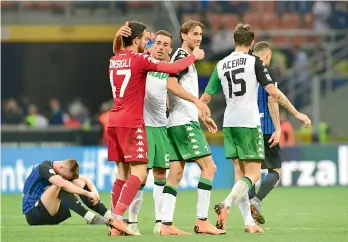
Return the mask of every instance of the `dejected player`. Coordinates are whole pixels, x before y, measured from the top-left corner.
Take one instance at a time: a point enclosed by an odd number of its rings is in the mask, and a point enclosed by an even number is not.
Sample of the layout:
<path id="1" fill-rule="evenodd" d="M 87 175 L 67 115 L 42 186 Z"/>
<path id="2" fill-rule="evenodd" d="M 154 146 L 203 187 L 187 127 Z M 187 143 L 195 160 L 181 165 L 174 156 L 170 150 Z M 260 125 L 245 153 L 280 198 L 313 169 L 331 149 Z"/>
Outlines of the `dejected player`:
<path id="1" fill-rule="evenodd" d="M 79 167 L 77 161 L 73 159 L 58 161 L 45 161 L 34 166 L 29 176 L 25 181 L 23 190 L 22 207 L 23 212 L 29 225 L 54 225 L 62 222 L 71 217 L 70 210 L 72 210 L 85 219 L 88 224 L 105 224 L 107 218 L 111 217 L 111 212 L 99 200 L 99 195 L 97 190 L 93 183 L 79 175 Z M 95 214 L 84 207 L 75 195 L 78 195 L 86 206 L 99 214 Z"/>
<path id="2" fill-rule="evenodd" d="M 108 161 L 116 161 L 118 170 L 117 178 L 112 189 L 112 195 L 113 215 L 108 224 L 111 228 L 111 235 L 116 236 L 123 234 L 134 235 L 127 227 L 123 221 L 123 215 L 133 200 L 141 185 L 145 180 L 147 176 L 147 153 L 148 149 L 147 138 L 143 115 L 146 79 L 148 71 L 166 72 L 164 73 L 175 74 L 186 68 L 197 60 L 204 58 L 204 51 L 196 48 L 191 55 L 184 59 L 173 63 L 160 62 L 143 53 L 148 39 L 148 34 L 146 30 L 146 25 L 136 21 L 126 23 L 131 31 L 128 37 L 115 36 L 118 42 L 122 39 L 123 49 L 110 59 L 109 72 L 111 86 L 114 99 L 114 105 L 110 113 L 108 128 Z"/>

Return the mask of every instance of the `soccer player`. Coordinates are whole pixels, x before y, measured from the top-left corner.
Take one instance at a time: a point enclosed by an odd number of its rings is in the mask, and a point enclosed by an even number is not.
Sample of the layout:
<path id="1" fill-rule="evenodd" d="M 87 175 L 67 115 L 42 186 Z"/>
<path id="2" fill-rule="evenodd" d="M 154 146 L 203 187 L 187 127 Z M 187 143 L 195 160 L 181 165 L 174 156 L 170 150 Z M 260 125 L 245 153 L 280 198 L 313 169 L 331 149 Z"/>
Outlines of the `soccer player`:
<path id="1" fill-rule="evenodd" d="M 186 162 L 191 161 L 197 162 L 201 170 L 201 176 L 199 180 L 197 191 L 198 191 L 197 217 L 194 229 L 196 233 L 213 234 L 213 235 L 224 234 L 226 231 L 215 228 L 208 220 L 208 214 L 212 185 L 216 169 L 208 144 L 198 122 L 199 113 L 196 107 L 207 106 L 199 100 L 198 75 L 195 67 L 193 64 L 176 75 L 172 75 L 168 78 L 167 87 L 169 91 L 169 113 L 168 134 L 173 148 L 170 154 L 170 169 L 166 184 L 163 190 L 162 225 L 159 231 L 155 231 L 163 235 L 188 235 L 190 234 L 173 226 L 173 219 L 178 185 L 183 176 L 183 172 Z M 172 57 L 172 61 L 178 61 L 190 55 L 194 49 L 200 45 L 202 38 L 203 24 L 197 21 L 187 21 L 182 26 L 180 30 L 180 34 L 182 42 L 182 47 L 177 50 Z M 211 123 L 210 114 L 209 113 L 206 123 Z"/>
<path id="2" fill-rule="evenodd" d="M 232 158 L 235 172 L 235 184 L 231 192 L 224 201 L 215 205 L 215 210 L 218 215 L 217 227 L 224 229 L 227 217 L 232 205 L 238 203 L 240 209 L 244 219 L 245 227 L 245 232 L 252 233 L 262 233 L 263 231 L 255 222 L 251 216 L 250 205 L 248 193 L 252 186 L 259 178 L 261 162 L 264 158 L 264 142 L 260 125 L 260 121 L 257 100 L 258 83 L 263 86 L 268 93 L 281 105 L 294 115 L 298 119 L 304 122 L 305 127 L 310 127 L 311 123 L 310 119 L 304 114 L 298 112 L 285 96 L 273 83 L 267 69 L 262 62 L 259 57 L 248 54 L 254 43 L 254 32 L 250 25 L 239 23 L 234 30 L 235 51 L 220 61 L 219 61 L 214 70 L 204 93 L 201 98 L 204 102 L 209 103 L 212 96 L 216 95 L 222 88 L 226 99 L 227 106 L 225 111 L 223 129 L 224 137 L 225 155 L 228 159 Z"/>
<path id="3" fill-rule="evenodd" d="M 158 230 L 162 224 L 161 221 L 161 215 L 163 191 L 164 186 L 166 183 L 166 169 L 169 169 L 169 158 L 170 144 L 167 133 L 167 128 L 168 120 L 166 116 L 167 94 L 166 81 L 169 74 L 157 72 L 148 72 L 146 80 L 146 91 L 144 107 L 144 116 L 148 145 L 148 169 L 153 169 L 154 181 L 153 196 L 155 207 L 155 223 L 154 232 Z M 168 56 L 172 51 L 172 35 L 167 31 L 161 30 L 156 32 L 151 49 L 151 58 L 162 61 L 167 60 Z M 137 224 L 137 216 L 139 213 L 143 198 L 143 193 L 142 189 L 145 185 L 144 183 L 129 208 L 129 215 L 128 228 L 133 232 L 138 235 L 140 234 Z"/>
<path id="4" fill-rule="evenodd" d="M 279 146 L 279 142 L 281 133 L 279 113 L 279 107 L 277 101 L 271 96 L 267 92 L 263 87 L 259 85 L 258 90 L 258 105 L 261 122 L 261 128 L 264 139 L 264 144 L 265 158 L 262 162 L 261 169 L 268 169 L 268 173 L 262 182 L 260 188 L 255 196 L 255 183 L 249 193 L 249 197 L 251 205 L 251 210 L 253 218 L 260 224 L 264 224 L 265 220 L 261 212 L 261 202 L 274 187 L 279 179 L 282 159 L 281 158 L 281 151 Z M 271 45 L 264 41 L 263 41 L 255 44 L 253 54 L 259 57 L 265 65 L 275 85 L 277 86 L 277 78 L 274 70 L 269 67 L 272 55 Z"/>
<path id="5" fill-rule="evenodd" d="M 79 167 L 77 161 L 73 159 L 58 161 L 45 161 L 40 163 L 35 166 L 28 177 L 25 181 L 23 190 L 22 207 L 23 212 L 29 225 L 53 225 L 58 224 L 71 217 L 70 210 L 72 210 L 85 219 L 88 224 L 105 224 L 107 218 L 111 217 L 111 212 L 99 200 L 99 195 L 95 185 L 85 178 L 79 175 Z M 78 195 L 86 206 L 99 214 L 95 214 L 84 207 L 75 195 Z"/>
<path id="6" fill-rule="evenodd" d="M 186 68 L 197 60 L 204 59 L 204 51 L 198 48 L 193 51 L 191 55 L 184 59 L 173 63 L 160 62 L 147 55 L 143 54 L 148 37 L 146 30 L 146 25 L 135 21 L 126 23 L 132 32 L 126 37 L 116 36 L 116 42 L 122 41 L 124 49 L 119 51 L 116 55 L 110 58 L 109 73 L 110 80 L 114 101 L 114 105 L 110 113 L 108 127 L 108 161 L 116 161 L 118 170 L 117 178 L 113 186 L 111 195 L 113 211 L 112 210 L 113 217 L 108 221 L 108 225 L 111 229 L 111 235 L 118 236 L 122 234 L 135 235 L 127 227 L 123 221 L 123 215 L 133 200 L 141 185 L 144 183 L 147 176 L 147 155 L 148 147 L 143 112 L 144 107 L 145 87 L 147 72 L 154 71 L 175 74 Z"/>

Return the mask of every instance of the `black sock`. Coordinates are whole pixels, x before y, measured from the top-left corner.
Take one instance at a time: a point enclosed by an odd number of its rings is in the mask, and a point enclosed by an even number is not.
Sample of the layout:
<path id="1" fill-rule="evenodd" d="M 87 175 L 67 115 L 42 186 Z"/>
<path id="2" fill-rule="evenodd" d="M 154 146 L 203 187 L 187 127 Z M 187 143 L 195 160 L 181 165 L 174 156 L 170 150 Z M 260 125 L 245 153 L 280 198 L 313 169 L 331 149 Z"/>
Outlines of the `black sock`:
<path id="1" fill-rule="evenodd" d="M 81 195 L 80 196 L 80 197 L 83 202 L 87 207 L 96 212 L 102 216 L 104 216 L 107 211 L 107 209 L 103 203 L 99 200 L 99 202 L 95 205 L 90 201 L 89 201 L 88 197 Z M 85 185 L 84 190 L 90 191 L 87 185 Z"/>
<path id="2" fill-rule="evenodd" d="M 88 211 L 77 198 L 75 195 L 64 190 L 60 190 L 58 197 L 59 197 L 64 205 L 78 214 L 82 217 L 84 217 Z"/>
<path id="3" fill-rule="evenodd" d="M 259 190 L 255 197 L 259 198 L 262 202 L 262 198 L 263 200 L 271 190 L 272 190 L 279 179 L 279 174 L 275 171 L 269 171 L 264 180 L 263 180 Z"/>
<path id="4" fill-rule="evenodd" d="M 156 223 L 161 223 L 163 221 L 161 220 L 156 220 L 155 224 Z"/>
<path id="5" fill-rule="evenodd" d="M 249 193 L 249 199 L 251 199 L 255 196 L 256 192 L 255 183 L 250 190 Z"/>

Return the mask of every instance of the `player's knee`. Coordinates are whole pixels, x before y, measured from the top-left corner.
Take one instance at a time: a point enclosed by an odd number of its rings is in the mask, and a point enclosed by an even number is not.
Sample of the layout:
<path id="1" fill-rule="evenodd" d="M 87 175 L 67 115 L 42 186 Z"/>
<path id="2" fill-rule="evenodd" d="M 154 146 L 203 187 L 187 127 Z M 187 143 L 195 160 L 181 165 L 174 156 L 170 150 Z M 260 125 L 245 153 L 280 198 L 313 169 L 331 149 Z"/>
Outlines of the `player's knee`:
<path id="1" fill-rule="evenodd" d="M 170 186 L 171 185 L 177 186 L 181 180 L 183 176 L 183 171 L 179 170 L 173 170 L 171 169 L 167 178 L 167 182 Z"/>
<path id="2" fill-rule="evenodd" d="M 197 162 L 200 167 L 201 171 L 201 174 L 209 177 L 213 178 L 217 170 L 217 168 L 211 156 L 207 156 L 209 157 L 205 157 L 198 160 Z"/>
<path id="3" fill-rule="evenodd" d="M 146 180 L 148 173 L 147 167 L 146 164 L 136 164 L 131 166 L 131 174 L 138 177 L 141 182 L 144 183 Z"/>
<path id="4" fill-rule="evenodd" d="M 51 190 L 57 192 L 59 192 L 61 189 L 62 188 L 56 185 L 52 184 L 50 187 Z"/>
<path id="5" fill-rule="evenodd" d="M 165 180 L 166 178 L 166 171 L 165 169 L 161 170 L 163 169 L 159 170 L 155 170 L 153 171 L 154 179 L 159 180 Z"/>

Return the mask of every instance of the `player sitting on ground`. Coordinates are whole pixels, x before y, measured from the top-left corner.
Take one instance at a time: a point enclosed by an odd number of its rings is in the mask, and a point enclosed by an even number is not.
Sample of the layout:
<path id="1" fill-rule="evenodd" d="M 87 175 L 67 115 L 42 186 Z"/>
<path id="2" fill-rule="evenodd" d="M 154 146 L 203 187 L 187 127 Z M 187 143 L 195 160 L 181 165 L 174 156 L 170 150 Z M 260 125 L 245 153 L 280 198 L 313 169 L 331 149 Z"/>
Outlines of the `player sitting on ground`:
<path id="1" fill-rule="evenodd" d="M 225 201 L 215 205 L 215 210 L 218 215 L 217 227 L 224 229 L 227 217 L 232 205 L 238 203 L 240 209 L 244 218 L 245 228 L 245 232 L 254 233 L 262 233 L 263 231 L 260 227 L 256 225 L 251 215 L 248 193 L 249 189 L 258 181 L 260 173 L 261 162 L 264 158 L 264 149 L 263 138 L 260 126 L 260 121 L 257 100 L 258 83 L 262 85 L 269 94 L 298 119 L 304 122 L 305 127 L 309 127 L 311 123 L 310 119 L 305 115 L 297 111 L 282 92 L 275 86 L 267 70 L 262 62 L 259 58 L 248 54 L 254 43 L 254 32 L 250 25 L 239 23 L 234 32 L 235 51 L 220 61 L 219 61 L 214 70 L 204 93 L 201 98 L 204 102 L 209 103 L 212 95 L 216 95 L 222 88 L 226 99 L 227 106 L 225 111 L 223 128 L 224 138 L 225 154 L 226 158 L 233 159 L 235 174 L 235 184 L 231 192 L 227 197 Z"/>
<path id="2" fill-rule="evenodd" d="M 262 182 L 260 188 L 255 196 L 255 183 L 249 193 L 249 197 L 251 205 L 251 210 L 253 218 L 260 224 L 264 224 L 265 220 L 261 212 L 261 202 L 274 187 L 279 179 L 282 159 L 281 158 L 281 151 L 279 145 L 281 131 L 280 127 L 279 108 L 277 101 L 271 96 L 267 92 L 263 87 L 259 85 L 258 90 L 258 104 L 261 123 L 261 127 L 264 138 L 264 142 L 265 158 L 262 162 L 262 169 L 268 169 L 268 173 Z M 255 44 L 253 54 L 261 59 L 265 65 L 275 85 L 277 86 L 277 78 L 274 70 L 269 67 L 271 61 L 272 53 L 271 46 L 267 42 L 263 41 Z"/>
<path id="3" fill-rule="evenodd" d="M 116 161 L 118 170 L 117 178 L 113 186 L 112 191 L 113 217 L 109 220 L 108 224 L 111 229 L 109 234 L 113 236 L 118 236 L 122 234 L 136 235 L 129 230 L 123 221 L 123 216 L 128 207 L 134 199 L 141 185 L 144 184 L 147 176 L 147 166 L 148 160 L 147 156 L 148 148 L 146 131 L 144 125 L 144 119 L 143 112 L 144 106 L 145 88 L 147 72 L 154 71 L 175 74 L 186 68 L 197 60 L 204 58 L 204 52 L 197 47 L 192 54 L 183 60 L 172 63 L 160 62 L 143 53 L 148 39 L 148 34 L 146 31 L 146 26 L 140 22 L 132 21 L 127 24 L 131 31 L 127 37 L 116 36 L 114 43 L 120 43 L 122 38 L 123 48 L 110 59 L 109 72 L 111 86 L 114 99 L 114 106 L 110 113 L 108 127 L 108 161 Z"/>
<path id="4" fill-rule="evenodd" d="M 23 212 L 29 225 L 54 225 L 62 222 L 71 217 L 70 210 L 74 211 L 86 220 L 88 224 L 106 224 L 106 218 L 111 217 L 111 213 L 99 199 L 99 195 L 95 186 L 85 178 L 79 175 L 79 167 L 77 161 L 73 159 L 58 161 L 45 161 L 36 165 L 24 183 L 22 205 Z M 87 207 L 99 214 L 95 214 L 84 207 L 75 195 L 79 195 L 80 198 Z"/>
<path id="5" fill-rule="evenodd" d="M 198 122 L 199 112 L 202 118 L 202 110 L 206 110 L 205 116 L 209 118 L 206 122 L 209 122 L 210 112 L 206 104 L 199 100 L 198 76 L 194 63 L 183 71 L 173 76 L 169 77 L 167 85 L 169 91 L 169 112 L 168 135 L 173 147 L 170 154 L 170 169 L 166 184 L 163 191 L 162 224 L 159 234 L 163 235 L 189 235 L 190 233 L 185 232 L 173 226 L 173 219 L 178 185 L 182 178 L 184 169 L 186 162 L 193 161 L 197 163 L 201 170 L 201 174 L 197 189 L 198 194 L 197 211 L 197 215 L 194 230 L 197 233 L 218 235 L 226 233 L 224 230 L 216 229 L 208 220 L 208 214 L 212 185 L 216 169 L 208 144 Z M 182 42 L 182 47 L 177 50 L 172 57 L 172 61 L 178 61 L 190 55 L 194 49 L 199 47 L 202 39 L 203 24 L 197 21 L 187 21 L 182 26 L 180 30 L 180 35 Z"/>

